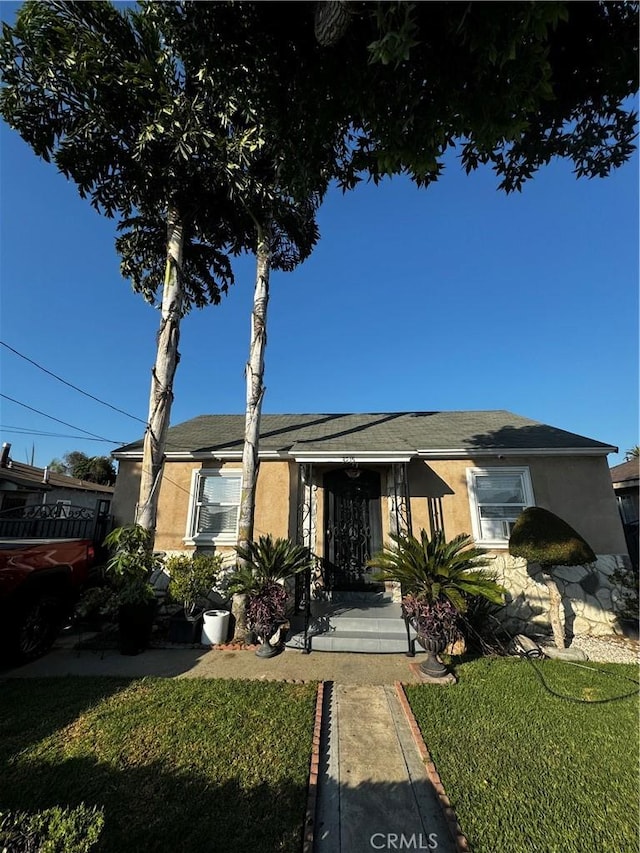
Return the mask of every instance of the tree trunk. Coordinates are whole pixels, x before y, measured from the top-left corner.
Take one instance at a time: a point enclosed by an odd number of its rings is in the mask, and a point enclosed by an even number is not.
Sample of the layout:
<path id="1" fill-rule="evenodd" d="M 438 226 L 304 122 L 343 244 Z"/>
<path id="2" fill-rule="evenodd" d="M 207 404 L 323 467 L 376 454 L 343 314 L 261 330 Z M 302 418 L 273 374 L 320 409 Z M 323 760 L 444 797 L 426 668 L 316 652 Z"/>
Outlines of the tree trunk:
<path id="1" fill-rule="evenodd" d="M 259 464 L 258 456 L 261 409 L 264 392 L 264 356 L 267 340 L 266 328 L 269 293 L 270 251 L 270 228 L 258 227 L 257 269 L 251 325 L 251 338 L 249 358 L 246 367 L 246 404 L 245 431 L 243 451 L 243 476 L 239 515 L 239 528 L 238 541 L 240 545 L 246 547 L 253 537 L 255 506 L 255 495 Z"/>
<path id="2" fill-rule="evenodd" d="M 316 39 L 320 45 L 324 47 L 333 46 L 343 37 L 347 30 L 350 22 L 350 12 L 346 0 L 323 0 L 317 2 L 314 15 L 314 28 Z"/>
<path id="3" fill-rule="evenodd" d="M 149 409 L 148 426 L 145 434 L 137 518 L 137 523 L 150 531 L 155 532 L 156 514 L 167 432 L 173 398 L 173 382 L 179 358 L 178 348 L 183 300 L 182 263 L 183 241 L 183 224 L 176 211 L 170 208 L 167 219 L 167 258 L 161 310 L 161 319 L 157 340 L 157 353 L 152 375 Z"/>
<path id="4" fill-rule="evenodd" d="M 565 648 L 565 635 L 561 620 L 561 607 L 562 601 L 560 592 L 556 582 L 548 571 L 543 570 L 542 574 L 544 582 L 547 587 L 549 594 L 549 615 L 555 646 L 560 649 Z"/>
<path id="5" fill-rule="evenodd" d="M 253 537 L 255 506 L 255 496 L 259 465 L 258 457 L 261 408 L 265 390 L 263 382 L 264 376 L 264 356 L 267 340 L 266 332 L 271 252 L 271 233 L 270 224 L 263 228 L 258 225 L 258 236 L 256 257 L 257 265 L 253 307 L 251 319 L 251 337 L 249 357 L 246 367 L 246 406 L 242 485 L 239 513 L 239 522 L 238 545 L 246 547 Z M 246 617 L 237 617 L 234 641 L 243 642 L 246 635 Z M 241 602 L 234 597 L 234 607 L 242 608 Z"/>

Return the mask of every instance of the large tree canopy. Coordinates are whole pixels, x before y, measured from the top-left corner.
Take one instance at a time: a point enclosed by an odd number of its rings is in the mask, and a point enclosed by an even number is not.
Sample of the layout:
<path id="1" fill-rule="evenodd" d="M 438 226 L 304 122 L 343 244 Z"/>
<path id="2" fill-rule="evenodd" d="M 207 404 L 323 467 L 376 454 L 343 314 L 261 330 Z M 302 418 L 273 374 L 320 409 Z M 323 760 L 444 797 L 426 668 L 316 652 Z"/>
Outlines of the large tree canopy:
<path id="1" fill-rule="evenodd" d="M 105 0 L 84 3 L 27 0 L 12 27 L 5 24 L 0 45 L 0 112 L 42 158 L 53 161 L 99 211 L 119 218 L 122 270 L 149 300 L 162 290 L 162 316 L 152 388 L 141 494 L 146 526 L 153 524 L 153 497 L 160 475 L 177 361 L 180 317 L 191 306 L 217 302 L 233 279 L 230 256 L 245 249 L 262 253 L 264 265 L 289 269 L 309 254 L 317 238 L 314 214 L 331 179 L 347 190 L 362 179 L 405 173 L 421 186 L 439 178 L 447 150 L 457 148 L 467 172 L 487 163 L 496 171 L 501 189 L 515 191 L 552 157 L 570 158 L 578 176 L 605 176 L 631 155 L 637 117 L 629 105 L 638 78 L 638 4 L 621 2 L 448 3 L 366 2 L 164 2 L 115 7 Z"/>
<path id="2" fill-rule="evenodd" d="M 49 469 L 86 481 L 110 486 L 115 484 L 116 472 L 112 460 L 105 456 L 98 456 L 90 457 L 82 451 L 70 451 L 64 455 L 63 460 L 55 459 L 49 464 Z"/>

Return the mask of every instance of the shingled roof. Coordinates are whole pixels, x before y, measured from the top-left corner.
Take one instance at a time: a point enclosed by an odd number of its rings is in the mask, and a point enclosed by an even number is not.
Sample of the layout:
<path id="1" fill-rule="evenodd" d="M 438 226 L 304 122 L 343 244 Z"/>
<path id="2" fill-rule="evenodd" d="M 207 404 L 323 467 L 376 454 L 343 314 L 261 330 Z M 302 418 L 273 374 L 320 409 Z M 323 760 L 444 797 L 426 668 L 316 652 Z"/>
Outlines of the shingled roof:
<path id="1" fill-rule="evenodd" d="M 466 455 L 472 452 L 488 453 L 492 451 L 522 451 L 579 452 L 602 455 L 617 450 L 610 445 L 531 420 L 504 410 L 482 411 L 408 412 L 345 414 L 263 414 L 261 420 L 260 455 L 297 456 L 334 453 L 340 454 L 377 453 L 420 455 Z M 202 415 L 168 429 L 166 448 L 167 459 L 189 455 L 233 456 L 242 453 L 245 415 Z M 143 443 L 141 439 L 117 449 L 113 454 L 117 458 L 134 458 L 141 455 Z"/>
<path id="2" fill-rule="evenodd" d="M 12 460 L 6 467 L 0 467 L 0 481 L 12 482 L 23 488 L 31 488 L 43 491 L 60 488 L 104 493 L 110 496 L 114 491 L 114 487 L 95 483 L 69 476 L 47 469 L 45 474 L 45 469 Z"/>
<path id="3" fill-rule="evenodd" d="M 612 481 L 614 485 L 622 486 L 626 485 L 630 486 L 637 485 L 640 478 L 640 464 L 638 459 L 636 458 L 624 462 L 610 469 Z"/>

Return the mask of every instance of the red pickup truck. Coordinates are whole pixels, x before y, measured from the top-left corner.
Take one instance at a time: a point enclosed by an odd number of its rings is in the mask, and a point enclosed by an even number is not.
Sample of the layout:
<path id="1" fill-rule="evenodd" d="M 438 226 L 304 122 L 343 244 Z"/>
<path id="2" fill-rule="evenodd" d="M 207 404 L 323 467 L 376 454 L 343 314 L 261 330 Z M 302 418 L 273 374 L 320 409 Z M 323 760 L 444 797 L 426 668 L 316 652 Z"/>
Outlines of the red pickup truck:
<path id="1" fill-rule="evenodd" d="M 41 655 L 49 649 L 70 613 L 81 589 L 90 578 L 96 563 L 95 547 L 91 539 L 0 539 L 0 657 L 9 662 L 25 662 Z"/>

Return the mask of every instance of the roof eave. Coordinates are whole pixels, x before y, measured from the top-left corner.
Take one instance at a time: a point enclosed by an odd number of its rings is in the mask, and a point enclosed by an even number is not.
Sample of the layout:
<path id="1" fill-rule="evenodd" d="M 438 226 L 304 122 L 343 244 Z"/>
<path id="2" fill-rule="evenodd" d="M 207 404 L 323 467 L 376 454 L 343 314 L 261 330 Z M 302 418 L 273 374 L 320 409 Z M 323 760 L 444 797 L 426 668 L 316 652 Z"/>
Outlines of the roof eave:
<path id="1" fill-rule="evenodd" d="M 492 457 L 499 456 L 602 456 L 617 452 L 618 448 L 611 446 L 596 447 L 550 448 L 502 448 L 498 447 L 486 448 L 454 448 L 432 449 L 418 449 L 417 453 L 419 457 L 444 459 L 457 458 L 468 458 L 482 456 Z"/>

